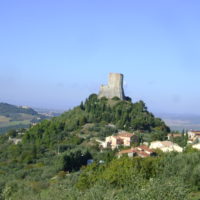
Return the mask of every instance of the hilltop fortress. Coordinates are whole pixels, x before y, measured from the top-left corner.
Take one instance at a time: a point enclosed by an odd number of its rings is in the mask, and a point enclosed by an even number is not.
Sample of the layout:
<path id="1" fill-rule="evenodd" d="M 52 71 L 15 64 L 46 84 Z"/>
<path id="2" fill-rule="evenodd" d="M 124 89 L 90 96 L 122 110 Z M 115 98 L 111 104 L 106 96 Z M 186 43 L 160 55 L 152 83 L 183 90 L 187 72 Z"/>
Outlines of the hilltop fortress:
<path id="1" fill-rule="evenodd" d="M 122 100 L 126 99 L 125 98 L 123 86 L 123 74 L 115 73 L 110 73 L 109 76 L 108 85 L 101 85 L 100 90 L 98 97 L 100 98 L 104 97 L 109 98 L 117 97 L 121 99 Z"/>

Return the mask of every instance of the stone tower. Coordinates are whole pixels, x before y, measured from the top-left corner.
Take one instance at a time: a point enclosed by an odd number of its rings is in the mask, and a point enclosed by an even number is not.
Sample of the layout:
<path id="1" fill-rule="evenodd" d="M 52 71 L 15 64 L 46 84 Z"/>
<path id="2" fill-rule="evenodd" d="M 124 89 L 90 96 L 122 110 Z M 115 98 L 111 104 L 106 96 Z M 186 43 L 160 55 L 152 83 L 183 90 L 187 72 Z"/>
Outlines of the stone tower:
<path id="1" fill-rule="evenodd" d="M 109 76 L 108 85 L 101 85 L 99 94 L 99 98 L 104 97 L 111 98 L 115 97 L 119 97 L 122 100 L 124 100 L 125 96 L 124 97 L 123 80 L 123 74 L 114 73 L 110 73 Z"/>

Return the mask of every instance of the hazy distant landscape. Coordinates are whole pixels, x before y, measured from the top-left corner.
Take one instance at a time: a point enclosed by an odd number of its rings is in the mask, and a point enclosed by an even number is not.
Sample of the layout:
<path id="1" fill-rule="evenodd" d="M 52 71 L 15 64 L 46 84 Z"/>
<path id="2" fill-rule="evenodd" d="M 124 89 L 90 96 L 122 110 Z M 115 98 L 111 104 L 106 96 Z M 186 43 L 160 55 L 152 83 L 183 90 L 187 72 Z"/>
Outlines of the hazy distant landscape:
<path id="1" fill-rule="evenodd" d="M 188 130 L 192 129 L 195 130 L 200 130 L 200 116 L 196 115 L 186 114 L 168 114 L 164 113 L 160 114 L 158 113 L 155 115 L 163 119 L 167 125 L 172 129 L 170 130 L 175 130 L 182 131 L 183 129 Z"/>
<path id="2" fill-rule="evenodd" d="M 18 106 L 5 103 L 0 103 L 0 134 L 6 133 L 8 131 L 12 129 L 27 128 L 32 124 L 37 123 L 42 120 L 46 118 L 47 118 L 47 116 L 40 114 L 33 109 L 29 107 L 25 106 Z"/>

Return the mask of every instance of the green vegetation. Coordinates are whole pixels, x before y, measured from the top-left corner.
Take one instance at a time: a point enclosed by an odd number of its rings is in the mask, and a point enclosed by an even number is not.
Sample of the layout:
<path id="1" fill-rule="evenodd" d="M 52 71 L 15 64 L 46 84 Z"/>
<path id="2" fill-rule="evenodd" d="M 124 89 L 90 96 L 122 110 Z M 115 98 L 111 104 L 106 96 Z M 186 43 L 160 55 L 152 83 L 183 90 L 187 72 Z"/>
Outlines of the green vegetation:
<path id="1" fill-rule="evenodd" d="M 35 111 L 31 108 L 27 108 L 19 107 L 5 103 L 0 103 L 0 134 L 6 133 L 8 131 L 12 129 L 24 128 L 28 128 L 32 122 L 37 122 L 44 118 L 44 116 L 40 115 Z"/>
<path id="2" fill-rule="evenodd" d="M 138 143 L 144 141 L 150 141 L 156 138 L 165 139 L 169 129 L 162 120 L 153 116 L 147 109 L 144 102 L 131 103 L 129 98 L 128 101 L 122 101 L 116 98 L 110 99 L 103 98 L 98 100 L 97 95 L 93 94 L 83 103 L 79 106 L 57 117 L 50 120 L 45 120 L 26 130 L 17 131 L 13 130 L 4 135 L 0 136 L 0 199 L 3 200 L 52 200 L 68 199 L 74 200 L 78 199 L 89 200 L 165 200 L 176 200 L 197 199 L 200 191 L 199 171 L 200 167 L 199 161 L 200 157 L 200 153 L 192 150 L 188 148 L 184 153 L 180 154 L 175 153 L 161 154 L 157 157 L 141 158 L 127 158 L 129 157 L 116 158 L 117 150 L 113 151 L 106 149 L 101 152 L 95 139 L 102 139 L 107 136 L 114 134 L 120 129 L 131 131 L 135 131 L 139 137 Z M 9 137 L 22 139 L 22 143 L 15 145 L 9 141 Z M 87 161 L 92 159 L 94 162 L 87 166 Z"/>

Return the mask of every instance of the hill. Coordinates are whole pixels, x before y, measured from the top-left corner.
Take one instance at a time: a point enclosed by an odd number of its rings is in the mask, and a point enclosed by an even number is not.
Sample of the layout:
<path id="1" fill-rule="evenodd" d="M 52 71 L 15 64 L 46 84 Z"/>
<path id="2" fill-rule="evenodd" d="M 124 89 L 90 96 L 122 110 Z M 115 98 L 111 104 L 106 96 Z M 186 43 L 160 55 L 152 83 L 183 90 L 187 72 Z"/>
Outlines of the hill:
<path id="1" fill-rule="evenodd" d="M 80 134 L 84 133 L 83 128 L 87 124 L 98 124 L 98 126 L 104 126 L 112 124 L 118 129 L 130 131 L 137 131 L 150 133 L 151 132 L 158 132 L 165 133 L 169 132 L 169 128 L 165 124 L 160 118 L 155 118 L 152 113 L 148 112 L 147 108 L 144 103 L 145 102 L 140 101 L 136 103 L 133 103 L 129 101 L 124 101 L 117 98 L 110 99 L 104 98 L 98 99 L 97 94 L 91 94 L 87 100 L 79 106 L 75 107 L 74 109 L 64 113 L 60 116 L 52 119 L 44 121 L 30 129 L 24 137 L 24 141 L 29 143 L 33 143 L 33 141 L 37 141 L 38 144 L 51 145 L 64 140 L 62 139 L 71 134 L 74 136 L 77 135 L 85 138 L 87 134 Z M 99 136 L 102 135 L 100 131 Z M 92 135 L 87 135 L 90 137 Z"/>
<path id="2" fill-rule="evenodd" d="M 34 123 L 39 121 L 44 118 L 44 117 L 31 108 L 27 107 L 11 105 L 6 103 L 0 103 L 0 134 L 4 133 L 9 130 L 11 129 L 24 128 L 28 127 L 31 123 Z"/>
<path id="3" fill-rule="evenodd" d="M 0 194 L 3 199 L 23 200 L 28 199 L 54 200 L 65 199 L 101 199 L 117 199 L 121 200 L 128 199 L 138 200 L 145 199 L 153 200 L 155 199 L 159 200 L 163 199 L 186 200 L 189 193 L 188 186 L 193 192 L 198 192 L 199 179 L 197 175 L 200 155 L 198 152 L 191 152 L 178 155 L 175 153 L 165 155 L 160 153 L 158 157 L 140 158 L 134 158 L 130 159 L 126 157 L 116 158 L 116 150 L 114 151 L 107 149 L 100 151 L 99 146 L 96 142 L 96 139 L 117 133 L 120 130 L 134 131 L 139 136 L 145 134 L 154 139 L 155 135 L 161 137 L 165 137 L 169 129 L 161 119 L 155 118 L 153 114 L 149 112 L 143 101 L 133 103 L 130 101 L 124 101 L 115 97 L 111 99 L 103 98 L 99 99 L 96 94 L 91 94 L 85 102 L 58 117 L 43 121 L 23 132 L 8 134 L 0 136 Z M 17 145 L 12 143 L 9 137 L 23 140 Z M 86 166 L 89 159 L 94 161 L 93 164 Z M 192 158 L 192 162 L 188 161 Z"/>
<path id="4" fill-rule="evenodd" d="M 20 113 L 35 115 L 39 114 L 31 108 L 24 106 L 17 106 L 5 103 L 0 103 L 0 115 L 8 116 L 13 114 Z"/>

